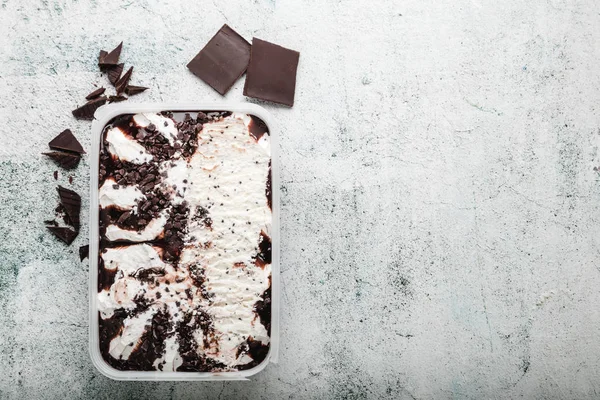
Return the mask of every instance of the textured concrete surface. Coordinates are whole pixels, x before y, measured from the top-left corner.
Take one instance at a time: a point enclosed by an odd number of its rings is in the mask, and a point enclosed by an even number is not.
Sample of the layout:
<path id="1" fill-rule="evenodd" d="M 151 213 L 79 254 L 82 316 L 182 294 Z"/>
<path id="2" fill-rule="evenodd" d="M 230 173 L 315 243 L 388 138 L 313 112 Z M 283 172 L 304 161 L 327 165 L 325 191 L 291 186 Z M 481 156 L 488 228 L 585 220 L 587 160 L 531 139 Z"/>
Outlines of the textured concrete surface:
<path id="1" fill-rule="evenodd" d="M 150 1 L 116 1 L 0 0 L 0 30 L 0 395 L 0 399 L 124 398 L 348 399 L 505 398 L 598 398 L 600 394 L 600 178 L 600 112 L 600 17 L 596 0 L 493 1 L 477 0 L 358 0 Z M 279 123 L 282 172 L 282 325 L 280 365 L 271 365 L 249 383 L 133 383 L 109 381 L 94 370 L 87 353 L 87 264 L 79 262 L 75 250 L 86 241 L 86 225 L 73 246 L 66 247 L 45 232 L 42 224 L 56 204 L 54 164 L 38 155 L 54 135 L 69 126 L 88 148 L 90 123 L 75 121 L 69 113 L 97 83 L 107 84 L 96 68 L 96 52 L 125 40 L 123 59 L 135 67 L 133 82 L 152 88 L 130 101 L 218 101 L 221 97 L 186 70 L 185 65 L 225 21 L 247 38 L 255 36 L 301 51 L 296 105 L 291 109 L 266 104 Z M 88 164 L 84 158 L 70 187 L 87 192 Z M 225 98 L 243 101 L 241 79 Z M 67 173 L 60 172 L 59 183 L 69 186 Z"/>

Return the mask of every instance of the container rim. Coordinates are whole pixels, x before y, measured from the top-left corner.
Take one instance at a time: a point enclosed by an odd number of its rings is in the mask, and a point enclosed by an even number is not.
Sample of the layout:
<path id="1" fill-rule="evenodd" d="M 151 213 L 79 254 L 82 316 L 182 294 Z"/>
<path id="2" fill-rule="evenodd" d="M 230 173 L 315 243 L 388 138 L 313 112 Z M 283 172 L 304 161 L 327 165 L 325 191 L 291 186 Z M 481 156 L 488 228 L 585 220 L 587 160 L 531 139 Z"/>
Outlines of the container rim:
<path id="1" fill-rule="evenodd" d="M 90 155 L 90 172 L 89 255 L 89 352 L 93 364 L 103 375 L 115 380 L 188 381 L 246 380 L 264 369 L 268 363 L 277 363 L 279 350 L 279 317 L 280 283 L 279 279 L 280 233 L 280 212 L 278 136 L 271 114 L 261 106 L 249 103 L 218 102 L 198 103 L 162 103 L 116 103 L 103 106 L 96 110 L 91 128 L 92 132 Z M 269 351 L 265 359 L 258 365 L 248 370 L 227 372 L 172 372 L 150 371 L 123 371 L 115 369 L 106 362 L 101 355 L 99 345 L 99 325 L 97 303 L 98 258 L 93 255 L 98 254 L 99 246 L 98 174 L 99 166 L 99 148 L 101 133 L 108 122 L 119 115 L 162 111 L 180 112 L 217 111 L 241 112 L 259 117 L 267 125 L 270 136 L 272 195 L 272 230 L 271 239 L 272 243 L 271 284 L 271 330 Z"/>

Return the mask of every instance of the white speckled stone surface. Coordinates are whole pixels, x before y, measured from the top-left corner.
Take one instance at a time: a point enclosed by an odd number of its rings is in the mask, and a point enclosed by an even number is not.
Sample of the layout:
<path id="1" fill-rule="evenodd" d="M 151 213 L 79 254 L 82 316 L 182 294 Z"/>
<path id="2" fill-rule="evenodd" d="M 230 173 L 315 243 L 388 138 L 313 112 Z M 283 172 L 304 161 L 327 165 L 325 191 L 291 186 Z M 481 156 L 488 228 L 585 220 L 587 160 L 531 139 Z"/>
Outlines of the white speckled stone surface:
<path id="1" fill-rule="evenodd" d="M 116 1 L 0 0 L 0 399 L 163 399 L 167 398 L 276 399 L 579 398 L 600 397 L 600 178 L 594 167 L 600 166 L 600 17 L 596 0 L 548 1 L 422 0 L 345 0 Z M 301 51 L 296 100 L 293 109 L 266 104 L 281 127 L 282 259 L 282 325 L 280 365 L 272 365 L 250 382 L 216 383 L 134 383 L 109 381 L 94 370 L 87 352 L 87 264 L 78 262 L 77 247 L 86 243 L 87 225 L 70 248 L 45 233 L 42 221 L 52 215 L 57 200 L 52 162 L 39 156 L 51 138 L 69 126 L 88 149 L 90 123 L 75 121 L 70 112 L 96 84 L 108 84 L 95 65 L 97 53 L 124 40 L 123 61 L 135 67 L 132 82 L 151 89 L 129 101 L 214 101 L 222 98 L 184 67 L 225 21 L 248 39 L 255 36 Z M 70 186 L 63 170 L 58 182 L 84 194 L 82 218 L 86 219 L 88 163 L 84 158 Z M 242 100 L 243 78 L 231 90 L 225 100 Z"/>

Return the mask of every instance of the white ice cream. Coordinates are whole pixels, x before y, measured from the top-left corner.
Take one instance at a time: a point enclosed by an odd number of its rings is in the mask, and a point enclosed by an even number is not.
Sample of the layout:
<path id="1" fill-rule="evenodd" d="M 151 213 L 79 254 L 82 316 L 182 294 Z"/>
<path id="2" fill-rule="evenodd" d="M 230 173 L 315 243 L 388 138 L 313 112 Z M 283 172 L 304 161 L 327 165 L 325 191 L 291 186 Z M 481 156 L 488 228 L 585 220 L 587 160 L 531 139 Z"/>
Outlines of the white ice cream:
<path id="1" fill-rule="evenodd" d="M 136 211 L 136 206 L 139 200 L 146 199 L 142 192 L 135 186 L 124 186 L 116 185 L 116 182 L 112 179 L 106 179 L 103 185 L 99 190 L 99 203 L 101 208 L 105 208 L 113 206 L 121 210 L 132 210 Z"/>
<path id="2" fill-rule="evenodd" d="M 109 354 L 116 359 L 122 359 L 127 360 L 132 352 L 137 346 L 140 339 L 143 334 L 150 325 L 152 317 L 156 311 L 154 308 L 150 308 L 142 313 L 133 317 L 127 318 L 124 321 L 124 326 L 121 333 L 111 341 L 109 348 Z"/>
<path id="3" fill-rule="evenodd" d="M 167 117 L 156 113 L 145 113 L 141 114 L 136 114 L 133 119 L 137 126 L 143 128 L 147 128 L 151 123 L 156 127 L 157 131 L 161 134 L 168 140 L 171 145 L 173 145 L 177 137 L 177 128 L 173 119 Z"/>
<path id="4" fill-rule="evenodd" d="M 108 225 L 106 229 L 106 238 L 111 241 L 116 241 L 121 240 L 133 242 L 139 242 L 150 241 L 158 238 L 163 233 L 164 227 L 167 221 L 167 212 L 163 211 L 159 216 L 148 223 L 144 229 L 140 230 L 131 230 L 123 229 L 115 225 Z"/>
<path id="5" fill-rule="evenodd" d="M 130 162 L 136 164 L 142 164 L 152 160 L 153 156 L 146 152 L 145 148 L 133 138 L 128 136 L 118 127 L 109 128 L 106 134 L 106 140 L 108 143 L 108 151 L 114 156 L 121 160 Z"/>

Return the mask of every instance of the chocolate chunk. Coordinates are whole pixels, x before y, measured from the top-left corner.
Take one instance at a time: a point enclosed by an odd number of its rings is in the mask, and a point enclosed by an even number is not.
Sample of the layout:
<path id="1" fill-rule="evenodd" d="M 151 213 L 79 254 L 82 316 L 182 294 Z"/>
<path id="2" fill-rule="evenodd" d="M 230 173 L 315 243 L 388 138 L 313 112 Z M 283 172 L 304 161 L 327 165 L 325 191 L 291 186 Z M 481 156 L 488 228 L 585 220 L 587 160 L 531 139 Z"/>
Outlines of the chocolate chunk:
<path id="1" fill-rule="evenodd" d="M 104 69 L 105 67 L 118 64 L 119 59 L 122 48 L 123 42 L 121 42 L 116 48 L 109 53 L 105 55 L 102 58 L 102 52 L 99 61 L 99 65 L 101 69 Z"/>
<path id="2" fill-rule="evenodd" d="M 124 75 L 115 83 L 115 87 L 117 92 L 117 94 L 121 94 L 126 88 L 131 77 L 133 71 L 133 67 L 130 67 Z"/>
<path id="3" fill-rule="evenodd" d="M 58 171 L 54 171 L 53 174 L 55 180 L 59 179 L 58 178 Z"/>
<path id="4" fill-rule="evenodd" d="M 79 154 L 75 154 L 63 152 L 55 151 L 57 152 L 53 152 L 41 153 L 47 156 L 54 160 L 57 164 L 66 169 L 74 169 L 79 163 L 81 157 Z M 55 178 L 56 180 L 58 174 L 56 170 Z"/>
<path id="5" fill-rule="evenodd" d="M 109 53 L 104 50 L 100 50 L 98 61 L 100 63 L 108 54 Z"/>
<path id="6" fill-rule="evenodd" d="M 289 106 L 293 106 L 295 94 L 296 75 L 299 58 L 299 53 L 295 51 L 255 38 L 253 40 L 250 61 L 248 68 L 243 95 L 263 100 L 271 101 Z"/>
<path id="7" fill-rule="evenodd" d="M 62 132 L 56 137 L 49 142 L 49 147 L 54 150 L 59 150 L 81 154 L 85 153 L 83 148 L 69 129 L 67 129 Z"/>
<path id="8" fill-rule="evenodd" d="M 77 236 L 78 232 L 71 229 L 72 228 L 63 227 L 47 226 L 47 230 L 48 229 L 58 238 L 67 244 L 70 245 Z"/>
<path id="9" fill-rule="evenodd" d="M 129 96 L 135 95 L 140 93 L 143 92 L 148 89 L 147 87 L 130 85 L 127 85 L 125 89 L 125 93 Z"/>
<path id="10" fill-rule="evenodd" d="M 84 98 L 87 100 L 91 100 L 96 98 L 103 94 L 105 92 L 105 88 L 103 87 L 102 87 L 95 90 L 89 94 Z"/>
<path id="11" fill-rule="evenodd" d="M 116 102 L 120 102 L 128 99 L 127 98 L 127 97 L 121 95 L 117 95 L 115 96 L 109 96 L 108 98 L 108 102 L 111 103 Z"/>
<path id="12" fill-rule="evenodd" d="M 94 114 L 97 109 L 106 103 L 107 99 L 106 96 L 101 96 L 96 99 L 92 100 L 80 107 L 72 111 L 73 116 L 78 119 L 91 120 L 94 118 Z"/>
<path id="13" fill-rule="evenodd" d="M 57 221 L 53 220 L 46 220 L 43 222 L 47 225 L 49 225 L 58 226 L 58 225 Z"/>
<path id="14" fill-rule="evenodd" d="M 250 45 L 246 40 L 227 25 L 225 24 L 211 39 L 207 44 L 191 61 L 187 66 L 189 70 L 222 95 L 224 95 L 246 70 L 250 59 Z"/>
<path id="15" fill-rule="evenodd" d="M 123 62 L 107 69 L 107 75 L 109 80 L 113 86 L 117 83 L 116 82 L 120 79 L 124 66 Z"/>
<path id="16" fill-rule="evenodd" d="M 79 230 L 80 222 L 79 216 L 80 218 L 81 197 L 75 192 L 69 189 L 67 189 L 59 185 L 57 189 L 60 197 L 60 201 L 65 210 L 65 212 L 69 218 L 75 229 L 77 231 Z"/>
<path id="17" fill-rule="evenodd" d="M 83 261 L 84 259 L 89 257 L 89 245 L 84 245 L 79 248 L 79 251 L 80 261 Z"/>

